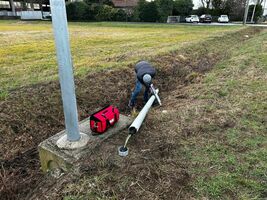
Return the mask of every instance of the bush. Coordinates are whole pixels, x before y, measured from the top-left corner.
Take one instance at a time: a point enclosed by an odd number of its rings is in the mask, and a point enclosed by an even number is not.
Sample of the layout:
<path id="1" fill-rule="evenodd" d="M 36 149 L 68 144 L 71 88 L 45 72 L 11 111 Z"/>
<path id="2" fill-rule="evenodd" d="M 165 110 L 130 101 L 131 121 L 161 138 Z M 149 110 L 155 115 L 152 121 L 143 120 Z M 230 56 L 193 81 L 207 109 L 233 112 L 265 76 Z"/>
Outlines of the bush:
<path id="1" fill-rule="evenodd" d="M 107 5 L 102 5 L 104 6 L 100 6 L 96 15 L 96 20 L 99 21 L 126 21 L 127 13 L 122 9 L 117 9 Z"/>
<path id="2" fill-rule="evenodd" d="M 72 3 L 67 3 L 66 8 L 67 16 L 68 20 L 81 21 L 88 21 L 93 20 L 93 13 L 90 6 L 83 2 L 70 2 Z"/>
<path id="3" fill-rule="evenodd" d="M 190 14 L 191 14 L 192 10 L 193 10 L 194 4 L 193 5 L 192 0 L 175 0 L 173 6 L 173 15 L 177 16 L 178 15 L 182 16 L 186 16 Z"/>
<path id="4" fill-rule="evenodd" d="M 145 22 L 155 22 L 159 20 L 159 16 L 157 4 L 153 1 L 149 2 L 144 1 L 140 1 L 137 10 L 137 14 L 140 21 Z"/>
<path id="5" fill-rule="evenodd" d="M 128 20 L 127 17 L 128 19 L 127 13 L 122 9 L 113 9 L 112 18 L 113 21 L 124 21 Z"/>
<path id="6" fill-rule="evenodd" d="M 155 1 L 157 5 L 160 21 L 161 22 L 166 22 L 168 17 L 168 16 L 172 15 L 173 9 L 173 2 L 174 4 L 173 0 L 155 0 Z"/>
<path id="7" fill-rule="evenodd" d="M 99 21 L 112 21 L 114 13 L 115 13 L 115 11 L 113 7 L 106 5 L 102 5 L 104 6 L 100 6 L 96 16 L 96 20 Z"/>
<path id="8" fill-rule="evenodd" d="M 200 16 L 204 14 L 210 14 L 211 10 L 207 8 L 203 7 L 199 7 L 198 9 L 193 11 L 193 14 Z"/>

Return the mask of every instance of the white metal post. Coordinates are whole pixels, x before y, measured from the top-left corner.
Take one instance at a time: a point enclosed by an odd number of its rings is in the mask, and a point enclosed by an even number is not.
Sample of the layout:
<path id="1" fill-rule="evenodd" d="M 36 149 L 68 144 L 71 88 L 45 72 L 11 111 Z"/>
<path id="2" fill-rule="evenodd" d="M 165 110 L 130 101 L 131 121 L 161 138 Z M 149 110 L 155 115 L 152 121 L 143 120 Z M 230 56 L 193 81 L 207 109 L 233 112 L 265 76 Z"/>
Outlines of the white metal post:
<path id="1" fill-rule="evenodd" d="M 78 119 L 76 99 L 74 82 L 72 64 L 71 54 L 70 50 L 68 29 L 65 4 L 65 0 L 50 0 L 51 11 L 52 17 L 52 21 L 56 46 L 57 57 L 59 70 L 59 76 L 62 96 L 63 106 L 65 119 L 65 123 L 67 134 L 67 141 L 78 141 L 81 136 L 79 132 Z"/>
<path id="2" fill-rule="evenodd" d="M 265 10 L 267 9 L 266 7 L 266 3 L 267 1 L 266 0 L 264 1 L 263 10 L 264 10 L 263 14 L 265 14 Z"/>
<path id="3" fill-rule="evenodd" d="M 14 1 L 12 0 L 9 1 L 10 4 L 13 16 L 16 16 L 16 11 L 14 3 Z"/>
<path id="4" fill-rule="evenodd" d="M 257 4 L 255 4 L 253 10 L 253 11 L 251 19 L 251 23 L 253 23 L 254 19 L 255 12 Z"/>
<path id="5" fill-rule="evenodd" d="M 245 8 L 245 11 L 243 21 L 243 25 L 246 25 L 248 15 L 249 7 L 250 0 L 247 0 Z"/>

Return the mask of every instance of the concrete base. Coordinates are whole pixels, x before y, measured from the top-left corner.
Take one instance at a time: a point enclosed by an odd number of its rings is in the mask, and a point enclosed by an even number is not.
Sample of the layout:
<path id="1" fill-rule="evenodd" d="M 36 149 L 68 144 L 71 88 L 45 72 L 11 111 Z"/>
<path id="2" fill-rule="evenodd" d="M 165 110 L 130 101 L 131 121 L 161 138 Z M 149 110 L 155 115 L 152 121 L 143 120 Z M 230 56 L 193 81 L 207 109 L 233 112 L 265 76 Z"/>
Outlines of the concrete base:
<path id="1" fill-rule="evenodd" d="M 81 133 L 79 134 L 81 135 L 80 140 L 76 141 L 69 141 L 67 138 L 67 134 L 64 135 L 60 138 L 59 139 L 56 144 L 57 144 L 57 146 L 61 149 L 70 149 L 68 150 L 81 148 L 85 146 L 86 146 L 89 140 L 89 136 L 87 134 Z"/>
<path id="2" fill-rule="evenodd" d="M 77 164 L 79 160 L 85 156 L 89 155 L 100 143 L 102 141 L 115 134 L 119 134 L 123 130 L 127 128 L 132 123 L 132 119 L 123 115 L 120 115 L 120 120 L 115 126 L 110 128 L 105 134 L 97 135 L 93 135 L 90 128 L 89 118 L 82 121 L 79 126 L 81 132 L 86 134 L 85 138 L 87 145 L 83 145 L 79 148 L 68 149 L 64 148 L 59 148 L 58 145 L 60 146 L 64 140 L 66 134 L 65 130 L 51 137 L 39 144 L 38 149 L 41 163 L 41 167 L 44 172 L 51 171 L 58 169 L 65 171 L 69 171 Z M 66 144 L 63 142 L 64 146 Z"/>

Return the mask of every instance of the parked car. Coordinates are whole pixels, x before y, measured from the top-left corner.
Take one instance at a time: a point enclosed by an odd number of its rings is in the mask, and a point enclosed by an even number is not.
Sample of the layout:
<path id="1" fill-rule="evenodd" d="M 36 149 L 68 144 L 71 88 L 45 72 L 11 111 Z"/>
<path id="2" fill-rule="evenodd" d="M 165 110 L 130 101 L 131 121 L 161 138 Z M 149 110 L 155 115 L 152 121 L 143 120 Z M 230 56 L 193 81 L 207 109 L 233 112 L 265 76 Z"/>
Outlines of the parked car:
<path id="1" fill-rule="evenodd" d="M 207 14 L 204 14 L 200 16 L 200 22 L 205 23 L 211 23 L 212 19 L 211 15 Z"/>
<path id="2" fill-rule="evenodd" d="M 52 18 L 52 17 L 51 13 L 44 12 L 43 15 L 43 19 L 46 20 L 51 20 Z"/>
<path id="3" fill-rule="evenodd" d="M 218 22 L 221 23 L 228 23 L 229 21 L 229 17 L 226 15 L 222 15 L 218 18 Z"/>
<path id="4" fill-rule="evenodd" d="M 199 17 L 196 15 L 190 15 L 185 18 L 185 19 L 187 23 L 199 23 Z"/>

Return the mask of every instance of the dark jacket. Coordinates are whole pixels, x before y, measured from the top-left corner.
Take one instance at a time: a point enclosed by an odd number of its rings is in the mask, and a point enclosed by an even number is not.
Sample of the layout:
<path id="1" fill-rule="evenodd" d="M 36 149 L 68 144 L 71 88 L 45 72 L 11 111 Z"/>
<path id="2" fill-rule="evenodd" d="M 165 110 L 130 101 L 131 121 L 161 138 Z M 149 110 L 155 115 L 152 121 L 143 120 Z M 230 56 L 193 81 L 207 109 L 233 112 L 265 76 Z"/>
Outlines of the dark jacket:
<path id="1" fill-rule="evenodd" d="M 156 74 L 156 71 L 154 67 L 152 67 L 152 65 L 146 61 L 142 61 L 138 63 L 137 63 L 135 67 L 135 71 L 137 76 L 137 79 L 144 85 L 146 84 L 143 81 L 143 77 L 145 74 L 149 74 L 152 78 L 154 78 Z"/>

